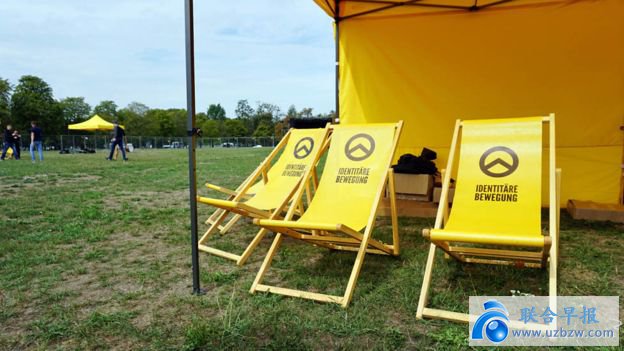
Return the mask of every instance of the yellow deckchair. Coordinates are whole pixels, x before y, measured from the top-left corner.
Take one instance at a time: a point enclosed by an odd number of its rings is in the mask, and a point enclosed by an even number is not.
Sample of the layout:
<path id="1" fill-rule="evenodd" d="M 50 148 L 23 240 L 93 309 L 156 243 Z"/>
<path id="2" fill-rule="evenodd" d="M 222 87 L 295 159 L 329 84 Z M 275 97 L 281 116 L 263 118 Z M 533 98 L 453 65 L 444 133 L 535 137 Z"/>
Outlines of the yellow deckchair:
<path id="1" fill-rule="evenodd" d="M 272 160 L 281 151 L 285 145 L 285 140 L 288 140 L 290 130 L 284 137 L 282 141 L 283 143 L 279 143 L 264 161 L 257 168 L 263 176 L 263 178 L 247 189 L 242 196 L 243 199 L 247 199 L 254 195 L 258 190 L 266 181 L 266 174 L 267 176 L 266 168 L 270 168 Z M 209 189 L 228 195 L 227 201 L 228 200 L 232 201 L 251 180 L 255 173 L 251 173 L 247 179 L 234 190 L 221 186 L 207 182 L 205 186 Z M 218 225 L 217 227 L 221 234 L 225 234 L 242 216 L 235 213 L 224 225 Z M 204 223 L 208 225 L 211 225 L 226 211 L 218 207 Z M 263 168 L 265 171 L 262 172 Z"/>
<path id="2" fill-rule="evenodd" d="M 242 254 L 238 255 L 209 246 L 205 244 L 209 237 L 219 229 L 223 232 L 227 231 L 230 225 L 241 216 L 255 218 L 281 218 L 280 215 L 286 208 L 307 170 L 315 169 L 323 150 L 327 148 L 326 141 L 330 130 L 328 126 L 322 129 L 292 129 L 283 139 L 276 148 L 236 191 L 231 192 L 215 186 L 209 187 L 231 195 L 227 200 L 203 197 L 197 197 L 198 202 L 219 208 L 207 221 L 211 224 L 209 228 L 199 241 L 198 248 L 202 251 L 228 259 L 236 261 L 237 265 L 243 265 L 266 233 L 266 229 L 261 229 Z M 230 213 L 235 215 L 225 227 L 220 227 Z M 280 150 L 283 152 L 272 166 L 271 161 L 275 158 Z M 309 184 L 306 188 L 309 201 L 311 195 Z M 301 210 L 301 200 L 296 205 Z M 247 194 L 251 189 L 252 195 Z"/>
<path id="3" fill-rule="evenodd" d="M 340 303 L 344 308 L 349 304 L 366 253 L 393 255 L 399 255 L 399 237 L 394 194 L 394 177 L 390 167 L 402 127 L 402 121 L 397 124 L 378 124 L 335 126 L 332 135 L 332 139 L 322 176 L 319 185 L 309 206 L 297 221 L 292 221 L 297 202 L 303 194 L 304 186 L 299 189 L 284 220 L 266 219 L 255 219 L 254 223 L 277 233 L 272 245 L 252 285 L 250 292 L 262 291 L 326 302 Z M 336 296 L 289 289 L 260 284 L 282 240 L 282 234 L 315 245 L 337 250 L 358 251 L 344 296 Z M 391 199 L 391 212 L 393 232 L 393 244 L 389 245 L 371 238 L 375 224 L 377 209 L 387 182 Z M 309 173 L 303 181 L 309 181 L 311 177 Z"/>
<path id="4" fill-rule="evenodd" d="M 551 298 L 556 297 L 559 222 L 560 170 L 555 168 L 555 118 L 553 114 L 547 117 L 457 121 L 451 146 L 447 169 L 443 173 L 443 187 L 434 229 L 423 229 L 423 235 L 431 241 L 417 312 L 417 318 L 436 318 L 468 323 L 469 315 L 426 307 L 434 262 L 436 247 L 461 262 L 512 265 L 541 268 L 549 267 L 549 294 Z M 543 123 L 549 125 L 549 139 L 548 152 L 549 226 L 547 234 L 542 234 L 541 225 L 542 163 L 543 144 L 542 140 Z M 447 196 L 458 141 L 461 146 L 453 207 L 449 217 Z"/>

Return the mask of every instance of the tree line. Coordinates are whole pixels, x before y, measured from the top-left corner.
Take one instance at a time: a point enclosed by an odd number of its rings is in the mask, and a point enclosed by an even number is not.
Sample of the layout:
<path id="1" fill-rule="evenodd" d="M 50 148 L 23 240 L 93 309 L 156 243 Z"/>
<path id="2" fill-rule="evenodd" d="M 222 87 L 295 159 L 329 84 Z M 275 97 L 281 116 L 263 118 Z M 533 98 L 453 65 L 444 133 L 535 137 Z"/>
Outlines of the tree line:
<path id="1" fill-rule="evenodd" d="M 10 123 L 17 129 L 23 132 L 30 128 L 30 122 L 35 119 L 44 130 L 46 135 L 57 135 L 67 133 L 67 125 L 84 121 L 96 114 L 109 121 L 117 120 L 126 127 L 127 135 L 178 137 L 186 135 L 186 110 L 177 108 L 163 109 L 153 109 L 140 102 L 132 102 L 121 108 L 112 100 L 104 100 L 93 108 L 86 102 L 84 97 L 68 97 L 58 100 L 54 98 L 53 91 L 49 84 L 39 77 L 31 75 L 25 75 L 14 85 L 6 79 L 0 78 L 0 122 L 3 126 Z M 210 104 L 206 112 L 199 112 L 196 116 L 197 127 L 202 129 L 204 137 L 282 137 L 288 129 L 290 118 L 332 118 L 335 113 L 314 114 L 312 107 L 299 110 L 292 104 L 285 113 L 276 105 L 264 102 L 257 102 L 254 108 L 247 100 L 239 100 L 233 116 L 229 115 L 220 104 Z"/>

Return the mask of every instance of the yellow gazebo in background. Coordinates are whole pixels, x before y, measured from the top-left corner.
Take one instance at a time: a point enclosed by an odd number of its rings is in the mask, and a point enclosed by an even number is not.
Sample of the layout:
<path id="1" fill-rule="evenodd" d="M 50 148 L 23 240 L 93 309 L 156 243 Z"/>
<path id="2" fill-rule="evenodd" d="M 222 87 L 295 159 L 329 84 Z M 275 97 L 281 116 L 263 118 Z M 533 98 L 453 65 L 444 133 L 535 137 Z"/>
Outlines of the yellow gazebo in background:
<path id="1" fill-rule="evenodd" d="M 337 39 L 337 109 L 341 124 L 406 121 L 397 155 L 419 152 L 423 146 L 438 151 L 438 165 L 446 165 L 455 120 L 528 116 L 557 113 L 557 162 L 564 172 L 561 203 L 565 204 L 569 198 L 615 204 L 619 199 L 624 138 L 620 128 L 624 123 L 624 0 L 314 0 L 334 20 Z"/>
<path id="2" fill-rule="evenodd" d="M 114 124 L 103 119 L 103 118 L 96 114 L 88 120 L 80 123 L 72 124 L 68 125 L 68 129 L 71 130 L 98 131 L 108 131 L 114 129 Z M 125 129 L 124 126 L 120 125 L 121 128 Z"/>

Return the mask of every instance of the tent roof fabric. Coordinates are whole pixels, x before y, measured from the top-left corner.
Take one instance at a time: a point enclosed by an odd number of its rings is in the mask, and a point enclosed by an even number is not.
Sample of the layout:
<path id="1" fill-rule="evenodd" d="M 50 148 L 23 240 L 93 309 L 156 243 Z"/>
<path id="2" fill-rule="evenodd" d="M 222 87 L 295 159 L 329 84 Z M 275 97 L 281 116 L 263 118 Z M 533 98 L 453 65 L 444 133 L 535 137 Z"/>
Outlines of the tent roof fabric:
<path id="1" fill-rule="evenodd" d="M 384 16 L 412 14 L 423 14 L 442 11 L 450 12 L 465 11 L 476 11 L 495 7 L 542 6 L 561 5 L 572 2 L 577 0 L 314 0 L 327 14 L 333 18 L 341 20 L 358 17 Z M 337 6 L 339 2 L 340 16 L 336 16 L 335 10 Z"/>
<path id="2" fill-rule="evenodd" d="M 83 122 L 69 125 L 67 129 L 72 130 L 97 131 L 106 131 L 114 129 L 114 124 L 107 121 L 102 118 L 97 114 L 88 120 Z M 121 124 L 120 126 L 125 129 Z"/>

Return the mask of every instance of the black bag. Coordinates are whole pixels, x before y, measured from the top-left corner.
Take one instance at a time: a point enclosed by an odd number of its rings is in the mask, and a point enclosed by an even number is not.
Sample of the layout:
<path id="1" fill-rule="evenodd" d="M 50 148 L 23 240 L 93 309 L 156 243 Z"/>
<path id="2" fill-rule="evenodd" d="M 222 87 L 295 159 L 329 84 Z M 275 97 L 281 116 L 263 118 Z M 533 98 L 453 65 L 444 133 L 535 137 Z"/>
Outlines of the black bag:
<path id="1" fill-rule="evenodd" d="M 412 154 L 405 154 L 400 157 L 398 163 L 392 167 L 396 173 L 419 174 L 427 174 L 434 175 L 438 174 L 438 169 L 433 161 L 437 158 L 436 152 L 427 148 L 423 148 L 420 156 L 416 156 Z"/>

